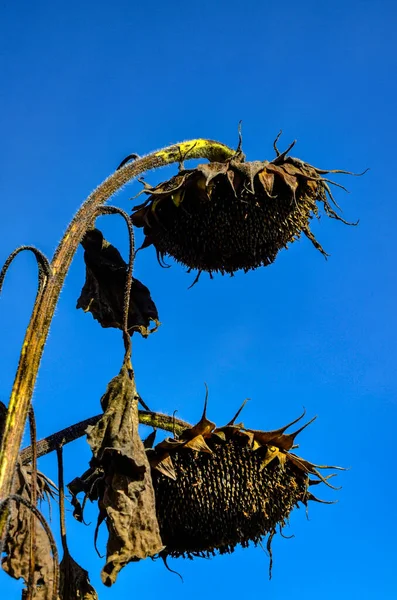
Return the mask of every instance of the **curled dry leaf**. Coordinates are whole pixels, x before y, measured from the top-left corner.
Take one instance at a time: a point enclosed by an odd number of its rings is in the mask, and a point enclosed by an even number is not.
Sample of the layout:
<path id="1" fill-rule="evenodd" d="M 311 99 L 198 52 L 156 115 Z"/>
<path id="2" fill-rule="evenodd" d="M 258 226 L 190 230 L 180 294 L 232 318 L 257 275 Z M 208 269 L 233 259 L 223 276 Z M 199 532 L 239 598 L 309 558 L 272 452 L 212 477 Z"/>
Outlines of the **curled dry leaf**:
<path id="1" fill-rule="evenodd" d="M 21 503 L 12 502 L 9 506 L 10 516 L 8 534 L 4 544 L 3 551 L 5 555 L 2 560 L 2 567 L 10 576 L 16 579 L 22 578 L 28 585 L 29 577 L 31 512 L 28 507 Z M 53 600 L 53 561 L 50 542 L 46 533 L 40 523 L 36 520 L 34 561 L 35 565 L 32 593 L 33 600 Z M 14 480 L 13 493 L 31 502 L 31 494 L 32 474 L 29 466 L 25 467 L 18 463 Z M 53 490 L 48 479 L 42 473 L 37 473 L 37 490 L 39 499 L 48 498 L 53 495 Z"/>
<path id="2" fill-rule="evenodd" d="M 87 437 L 93 453 L 90 469 L 80 478 L 76 478 L 68 487 L 74 497 L 75 517 L 81 516 L 81 510 L 75 495 L 83 490 L 89 499 L 98 501 L 99 508 L 98 525 L 105 519 L 109 534 L 107 546 L 106 564 L 102 571 L 102 582 L 109 587 L 114 583 L 119 572 L 127 563 L 155 555 L 163 549 L 156 515 L 154 494 L 151 477 L 151 471 L 143 443 L 138 432 L 138 413 L 136 388 L 130 371 L 125 363 L 119 374 L 110 382 L 101 402 L 104 414 L 95 426 L 88 428 Z"/>
<path id="3" fill-rule="evenodd" d="M 60 579 L 59 600 L 98 600 L 97 593 L 90 583 L 88 573 L 70 556 L 69 552 L 66 551 L 60 564 Z"/>
<path id="4" fill-rule="evenodd" d="M 87 231 L 82 243 L 85 250 L 84 257 L 86 268 L 86 280 L 80 296 L 77 302 L 77 308 L 81 308 L 86 312 L 90 312 L 97 321 L 105 328 L 112 327 L 122 329 L 123 325 L 123 312 L 127 269 L 127 265 L 116 248 L 104 239 L 103 234 L 97 229 Z M 138 331 L 145 337 L 157 329 L 159 323 L 157 309 L 150 295 L 149 289 L 138 280 L 132 277 L 132 281 L 128 319 L 128 332 L 132 335 L 134 331 Z M 154 328 L 150 329 L 150 323 L 154 323 Z"/>

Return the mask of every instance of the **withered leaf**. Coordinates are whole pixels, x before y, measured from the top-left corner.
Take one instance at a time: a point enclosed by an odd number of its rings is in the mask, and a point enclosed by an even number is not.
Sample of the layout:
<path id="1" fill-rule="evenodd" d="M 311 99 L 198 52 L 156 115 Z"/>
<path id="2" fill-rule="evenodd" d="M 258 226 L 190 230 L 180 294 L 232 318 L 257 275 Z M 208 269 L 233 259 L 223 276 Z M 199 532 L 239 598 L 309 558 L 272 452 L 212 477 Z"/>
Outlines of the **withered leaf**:
<path id="1" fill-rule="evenodd" d="M 10 516 L 8 534 L 5 540 L 3 551 L 5 555 L 2 559 L 2 567 L 10 576 L 16 579 L 22 578 L 27 585 L 29 580 L 30 546 L 31 512 L 28 507 L 21 503 L 10 502 L 9 506 Z M 36 519 L 35 528 L 35 550 L 34 554 L 35 564 L 32 594 L 33 600 L 53 600 L 53 578 L 54 568 L 50 542 L 46 533 L 40 524 Z M 31 500 L 31 487 L 32 479 L 30 467 L 25 467 L 18 462 L 14 479 L 13 493 L 29 501 Z M 37 479 L 38 498 L 42 499 L 46 496 L 53 495 L 53 491 L 50 487 L 47 479 L 38 472 Z"/>
<path id="2" fill-rule="evenodd" d="M 104 239 L 102 232 L 96 228 L 87 232 L 82 242 L 86 267 L 86 280 L 80 296 L 77 302 L 77 308 L 81 308 L 86 312 L 90 312 L 97 321 L 105 328 L 112 327 L 122 329 L 126 278 L 128 267 L 117 249 Z M 159 327 L 158 313 L 149 291 L 139 280 L 132 278 L 132 282 L 128 318 L 128 331 L 131 335 L 136 331 L 140 332 L 145 338 Z M 154 327 L 150 330 L 150 324 L 154 322 Z"/>
<path id="3" fill-rule="evenodd" d="M 66 551 L 59 566 L 60 570 L 59 596 L 59 600 L 98 600 L 97 593 L 90 583 L 89 579 L 88 572 L 79 565 L 70 555 L 68 551 Z"/>
<path id="4" fill-rule="evenodd" d="M 138 398 L 134 382 L 129 367 L 124 364 L 119 374 L 110 382 L 101 402 L 104 413 L 96 425 L 87 429 L 87 438 L 92 450 L 91 470 L 85 474 L 86 482 L 90 481 L 90 499 L 97 498 L 100 511 L 98 521 L 106 520 L 109 534 L 107 546 L 106 564 L 102 571 L 102 582 L 109 587 L 114 583 L 119 572 L 127 563 L 155 555 L 163 549 L 156 515 L 154 494 L 150 468 L 143 443 L 138 432 Z M 97 475 L 97 481 L 93 483 L 94 476 L 92 468 Z M 84 489 L 84 480 L 80 482 L 80 489 Z"/>

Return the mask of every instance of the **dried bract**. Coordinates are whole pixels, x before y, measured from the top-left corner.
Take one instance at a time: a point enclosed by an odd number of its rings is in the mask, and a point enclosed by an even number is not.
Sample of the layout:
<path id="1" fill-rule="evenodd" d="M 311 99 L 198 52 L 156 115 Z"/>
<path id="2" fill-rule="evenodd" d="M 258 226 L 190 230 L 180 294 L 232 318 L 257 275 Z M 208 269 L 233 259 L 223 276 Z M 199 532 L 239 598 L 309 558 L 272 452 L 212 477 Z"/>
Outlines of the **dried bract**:
<path id="1" fill-rule="evenodd" d="M 311 232 L 309 224 L 311 219 L 318 214 L 318 203 L 322 204 L 328 216 L 342 220 L 332 208 L 330 203 L 333 199 L 326 179 L 321 176 L 331 171 L 322 171 L 300 160 L 280 154 L 272 161 L 245 162 L 243 154 L 238 151 L 234 157 L 224 162 L 211 162 L 190 170 L 181 170 L 175 177 L 152 188 L 146 184 L 144 192 L 150 194 L 148 200 L 135 208 L 131 218 L 134 225 L 143 228 L 146 236 L 143 247 L 153 244 L 161 262 L 167 254 L 191 269 L 232 274 L 239 269 L 246 271 L 273 263 L 279 251 L 304 233 L 321 253 L 326 254 Z"/>
<path id="2" fill-rule="evenodd" d="M 127 269 L 127 265 L 116 248 L 104 239 L 103 234 L 97 229 L 92 229 L 87 232 L 82 242 L 85 251 L 84 258 L 86 265 L 86 280 L 80 296 L 77 302 L 77 308 L 81 308 L 86 312 L 90 312 L 97 321 L 105 328 L 111 327 L 123 329 L 123 314 Z M 145 337 L 157 329 L 159 323 L 157 309 L 150 295 L 148 288 L 142 284 L 138 279 L 132 278 L 128 318 L 128 332 L 132 335 L 136 330 Z M 154 328 L 150 329 L 150 323 L 154 323 Z"/>

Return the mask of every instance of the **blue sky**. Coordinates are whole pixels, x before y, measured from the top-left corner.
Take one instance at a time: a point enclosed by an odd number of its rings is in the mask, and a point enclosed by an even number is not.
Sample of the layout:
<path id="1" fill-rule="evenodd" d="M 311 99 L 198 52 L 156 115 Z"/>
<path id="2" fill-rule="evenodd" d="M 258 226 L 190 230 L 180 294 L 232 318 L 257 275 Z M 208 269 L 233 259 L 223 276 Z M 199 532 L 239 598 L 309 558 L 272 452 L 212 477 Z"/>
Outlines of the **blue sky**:
<path id="1" fill-rule="evenodd" d="M 185 584 L 152 560 L 128 566 L 110 591 L 99 583 L 101 563 L 93 548 L 93 526 L 86 528 L 69 520 L 70 552 L 89 572 L 102 600 L 141 594 L 148 600 L 182 593 L 193 600 L 205 594 L 239 597 L 243 594 L 281 599 L 304 595 L 305 600 L 360 597 L 390 599 L 395 597 L 396 482 L 393 473 L 393 443 L 397 418 L 395 228 L 397 213 L 394 184 L 396 68 L 395 3 L 390 1 L 299 2 L 221 1 L 146 3 L 122 1 L 0 2 L 0 59 L 2 78 L 0 101 L 0 192 L 2 211 L 0 230 L 2 260 L 20 244 L 35 244 L 50 257 L 69 220 L 86 196 L 131 152 L 143 153 L 187 138 L 210 137 L 235 146 L 238 120 L 243 120 L 244 148 L 249 160 L 273 159 L 273 137 L 283 128 L 282 147 L 297 139 L 293 154 L 320 167 L 371 171 L 361 178 L 339 177 L 352 193 L 335 192 L 346 219 L 361 219 L 357 229 L 323 218 L 312 229 L 331 257 L 326 262 L 305 238 L 280 253 L 274 265 L 235 278 L 202 276 L 198 285 L 188 291 L 192 278 L 178 264 L 162 271 L 151 248 L 137 256 L 135 275 L 151 288 L 163 325 L 149 340 L 134 339 L 134 362 L 139 391 L 150 407 L 193 421 L 201 414 L 205 381 L 209 387 L 209 416 L 219 424 L 227 422 L 245 397 L 252 398 L 244 410 L 245 425 L 255 428 L 276 428 L 295 418 L 305 405 L 308 416 L 318 415 L 318 420 L 300 436 L 300 454 L 313 461 L 352 467 L 338 477 L 342 491 L 317 490 L 322 498 L 340 501 L 334 506 L 312 505 L 307 522 L 303 508 L 292 515 L 290 531 L 294 539 L 275 538 L 273 580 L 267 581 L 268 558 L 259 547 L 236 551 L 232 556 L 192 561 L 169 561 L 184 577 Z M 42 363 L 34 399 L 40 437 L 99 412 L 99 400 L 109 379 L 117 374 L 122 356 L 121 338 L 117 330 L 102 330 L 90 316 L 74 309 L 85 275 L 79 250 L 63 290 Z M 7 400 L 35 293 L 36 271 L 32 256 L 21 255 L 9 272 L 0 304 L 0 399 Z M 90 456 L 85 441 L 80 441 L 65 448 L 66 481 L 83 472 Z M 109 216 L 97 223 L 127 257 L 127 237 L 121 218 Z M 0 572 L 0 586 L 3 598 L 18 598 L 19 585 Z M 129 211 L 136 184 L 119 193 L 113 202 Z M 43 457 L 39 466 L 55 477 L 55 457 Z M 176 169 L 147 175 L 148 182 L 161 181 Z M 87 520 L 95 521 L 95 508 L 90 506 Z"/>

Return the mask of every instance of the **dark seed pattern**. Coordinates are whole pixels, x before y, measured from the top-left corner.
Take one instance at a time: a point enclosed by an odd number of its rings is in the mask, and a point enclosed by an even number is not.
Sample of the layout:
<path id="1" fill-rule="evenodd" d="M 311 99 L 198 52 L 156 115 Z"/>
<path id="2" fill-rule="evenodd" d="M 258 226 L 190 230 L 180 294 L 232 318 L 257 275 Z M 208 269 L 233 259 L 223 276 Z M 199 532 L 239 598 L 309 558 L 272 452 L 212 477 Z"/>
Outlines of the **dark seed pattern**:
<path id="1" fill-rule="evenodd" d="M 232 274 L 239 269 L 246 271 L 273 263 L 279 251 L 306 232 L 318 250 L 325 253 L 309 231 L 309 222 L 318 212 L 317 202 L 322 202 L 328 215 L 329 204 L 322 179 L 310 165 L 287 164 L 288 169 L 267 162 L 259 163 L 261 171 L 256 163 L 239 163 L 233 160 L 227 169 L 223 163 L 213 163 L 206 166 L 212 168 L 212 179 L 208 183 L 200 168 L 181 172 L 174 178 L 157 186 L 143 208 L 140 206 L 132 216 L 133 224 L 143 226 L 146 237 L 145 245 L 153 243 L 161 261 L 168 254 L 191 269 Z M 271 189 L 265 187 L 257 172 L 262 172 L 268 177 L 272 177 Z M 247 176 L 251 164 L 254 174 Z M 232 172 L 233 188 L 228 177 Z"/>
<path id="2" fill-rule="evenodd" d="M 256 545 L 268 534 L 275 531 L 276 526 L 285 524 L 293 508 L 301 501 L 305 501 L 308 480 L 307 475 L 287 460 L 283 467 L 276 458 L 261 470 L 260 466 L 267 448 L 254 451 L 233 439 L 220 443 L 213 437 L 207 442 L 214 454 L 196 452 L 184 448 L 172 454 L 172 458 L 177 477 L 175 481 L 153 469 L 152 476 L 156 500 L 157 514 L 162 540 L 166 547 L 165 553 L 173 557 L 192 558 L 196 556 L 208 557 L 217 553 L 232 553 L 237 544 L 247 547 L 251 541 Z"/>

